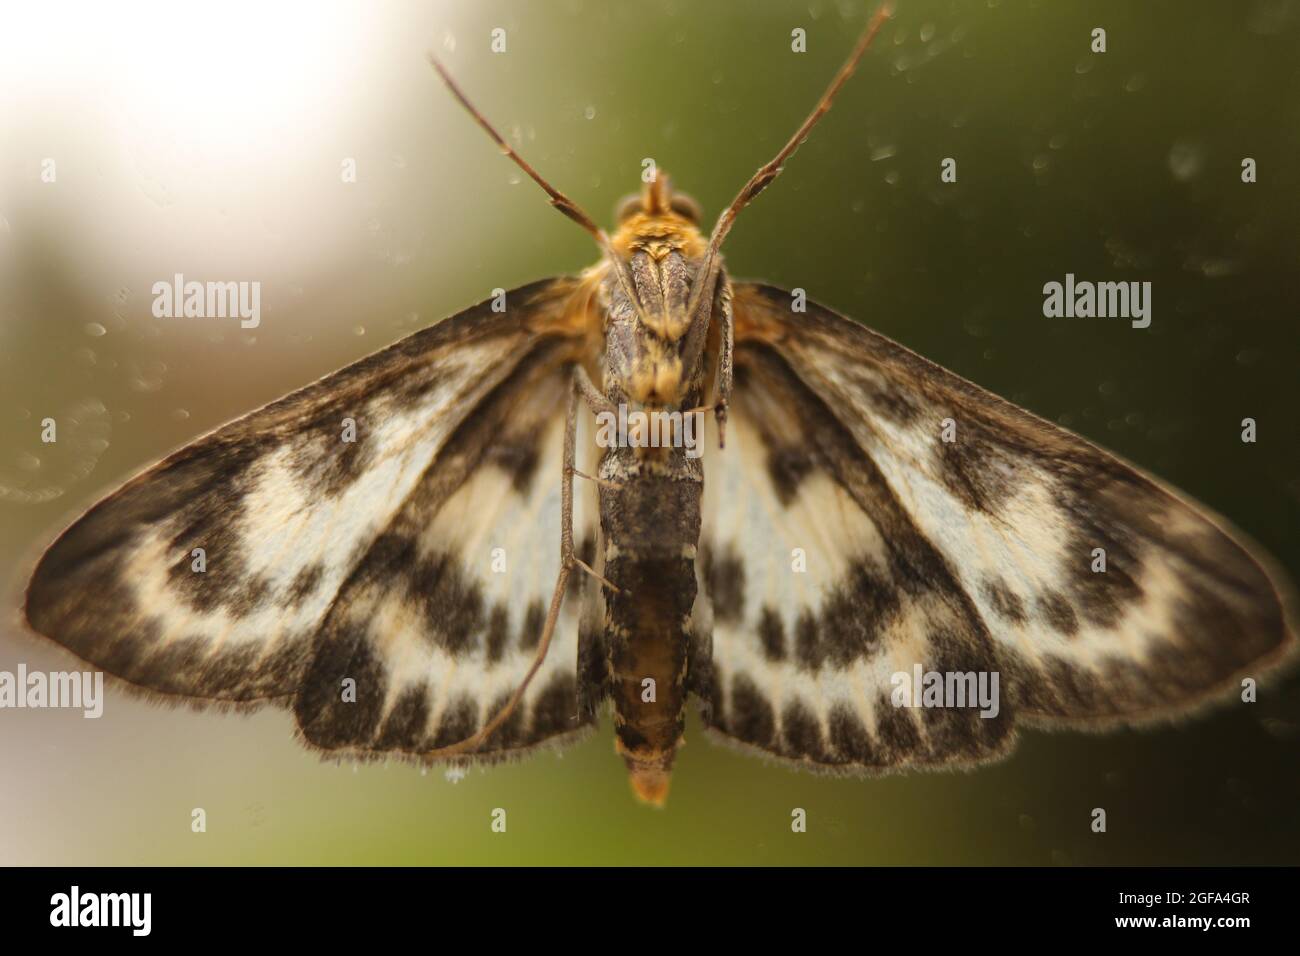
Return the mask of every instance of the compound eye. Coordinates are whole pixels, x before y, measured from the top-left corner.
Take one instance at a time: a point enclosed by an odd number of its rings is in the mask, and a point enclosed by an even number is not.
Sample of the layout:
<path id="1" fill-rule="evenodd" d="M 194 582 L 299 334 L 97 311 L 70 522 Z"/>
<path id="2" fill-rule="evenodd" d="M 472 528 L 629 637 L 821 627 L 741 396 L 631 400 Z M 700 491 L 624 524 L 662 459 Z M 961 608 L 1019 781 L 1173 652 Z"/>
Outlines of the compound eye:
<path id="1" fill-rule="evenodd" d="M 633 193 L 625 196 L 615 205 L 615 220 L 620 223 L 626 220 L 632 215 L 641 209 L 642 205 L 641 195 Z"/>
<path id="2" fill-rule="evenodd" d="M 675 193 L 670 203 L 671 210 L 678 215 L 685 218 L 697 226 L 701 220 L 702 212 L 698 203 L 689 195 L 682 193 Z"/>

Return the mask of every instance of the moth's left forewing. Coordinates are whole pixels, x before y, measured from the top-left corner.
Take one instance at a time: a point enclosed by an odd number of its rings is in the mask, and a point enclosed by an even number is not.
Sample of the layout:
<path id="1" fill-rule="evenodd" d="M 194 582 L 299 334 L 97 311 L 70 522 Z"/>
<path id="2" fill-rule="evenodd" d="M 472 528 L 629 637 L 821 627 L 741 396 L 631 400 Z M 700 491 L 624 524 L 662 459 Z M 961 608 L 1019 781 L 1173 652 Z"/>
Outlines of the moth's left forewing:
<path id="1" fill-rule="evenodd" d="M 999 398 L 827 309 L 808 303 L 806 312 L 792 313 L 790 293 L 764 286 L 737 283 L 736 300 L 738 456 L 711 455 L 706 483 L 731 480 L 765 502 L 769 535 L 785 549 L 812 540 L 803 579 L 771 562 L 763 534 L 727 519 L 707 528 L 702 548 L 736 548 L 744 593 L 781 593 L 793 609 L 749 607 L 714 633 L 714 665 L 720 675 L 747 658 L 747 695 L 768 750 L 790 750 L 776 698 L 803 680 L 805 693 L 792 713 L 798 736 L 812 739 L 801 713 L 817 693 L 848 696 L 838 714 L 822 713 L 815 727 L 830 758 L 848 758 L 826 744 L 849 713 L 863 721 L 843 738 L 863 737 L 864 766 L 877 765 L 898 720 L 925 734 L 931 715 L 880 712 L 887 686 L 860 686 L 867 667 L 886 682 L 900 660 L 942 670 L 955 663 L 1000 673 L 1003 715 L 1088 724 L 1176 716 L 1293 651 L 1286 610 L 1289 592 L 1264 557 L 1219 519 L 1098 447 Z M 805 644 L 823 649 L 801 666 L 762 653 L 782 615 L 804 615 Z M 934 741 L 921 740 L 895 762 L 944 761 Z M 724 722 L 732 695 L 724 680 L 714 694 Z M 779 582 L 779 592 L 763 591 L 758 575 L 764 563 Z M 843 528 L 839 537 L 817 542 L 818 523 Z M 797 646 L 799 621 L 784 620 L 783 633 Z M 847 599 L 866 623 L 855 624 L 839 608 Z M 827 666 L 827 653 L 840 654 L 839 666 Z M 850 695 L 844 677 L 859 673 Z"/>
<path id="2" fill-rule="evenodd" d="M 33 628 L 111 673 L 164 693 L 240 701 L 290 694 L 305 663 L 315 626 L 351 570 L 356 551 L 374 539 L 418 482 L 439 446 L 500 375 L 509 374 L 509 352 L 526 347 L 529 337 L 522 329 L 497 327 L 492 333 L 444 343 L 435 335 L 428 348 L 408 354 L 398 345 L 195 441 L 126 483 L 67 529 L 42 557 L 26 593 L 26 615 Z"/>
<path id="3" fill-rule="evenodd" d="M 560 564 L 560 509 L 564 416 L 571 381 L 565 367 L 540 360 L 485 400 L 440 454 L 440 462 L 409 497 L 339 591 L 319 628 L 315 652 L 293 705 L 303 739 L 316 748 L 362 756 L 396 752 L 412 757 L 462 741 L 503 708 L 532 665 Z M 573 577 L 549 652 L 513 715 L 467 760 L 497 759 L 549 740 L 561 740 L 592 725 L 592 714 L 581 707 L 579 679 L 579 617 L 594 588 L 585 576 Z M 594 562 L 598 535 L 593 486 L 575 489 L 574 520 L 577 551 Z M 588 455 L 595 448 L 588 414 L 579 418 L 578 441 Z M 364 707 L 339 692 L 349 679 L 368 689 Z"/>
<path id="4" fill-rule="evenodd" d="M 471 734 L 499 701 L 498 685 L 519 681 L 536 639 L 536 607 L 553 589 L 558 553 L 559 451 L 570 364 L 580 357 L 587 316 L 579 280 L 558 277 L 508 292 L 503 314 L 488 300 L 200 438 L 134 478 L 83 515 L 45 552 L 29 584 L 25 609 L 31 626 L 94 665 L 139 687 L 180 699 L 250 706 L 267 699 L 293 700 L 305 737 L 315 745 L 361 753 L 428 750 L 466 727 Z M 501 747 L 517 748 L 576 729 L 574 621 L 566 621 L 557 637 L 570 678 L 536 681 L 513 733 L 498 738 Z M 348 677 L 355 683 L 345 719 L 325 704 L 343 700 Z"/>

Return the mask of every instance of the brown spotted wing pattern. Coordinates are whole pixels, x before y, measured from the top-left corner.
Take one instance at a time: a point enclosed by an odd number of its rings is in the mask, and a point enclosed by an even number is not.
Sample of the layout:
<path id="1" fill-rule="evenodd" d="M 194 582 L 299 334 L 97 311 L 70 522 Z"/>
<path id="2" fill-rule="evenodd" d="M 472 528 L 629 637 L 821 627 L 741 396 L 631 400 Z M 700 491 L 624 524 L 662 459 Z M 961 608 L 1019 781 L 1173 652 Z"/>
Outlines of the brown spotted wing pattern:
<path id="1" fill-rule="evenodd" d="M 700 616 L 712 618 L 712 672 L 696 681 L 714 729 L 727 738 L 808 766 L 866 772 L 979 761 L 1006 752 L 1016 722 L 1096 724 L 1177 716 L 1295 647 L 1284 616 L 1283 585 L 1225 523 L 1111 454 L 991 394 L 859 325 L 815 304 L 793 314 L 791 294 L 765 285 L 736 285 L 736 389 L 725 451 L 707 445 Z M 981 717 L 975 709 L 895 707 L 892 678 L 921 664 L 925 672 L 999 672 L 1001 701 L 996 717 Z M 1094 571 L 1096 548 L 1105 551 L 1105 572 Z"/>
<path id="2" fill-rule="evenodd" d="M 305 740 L 327 750 L 359 754 L 398 752 L 414 756 L 474 732 L 517 684 L 531 661 L 558 566 L 558 514 L 564 410 L 576 331 L 570 308 L 577 280 L 552 279 L 507 292 L 503 314 L 486 301 L 199 439 L 133 479 L 78 520 L 47 550 L 30 583 L 25 611 L 31 626 L 98 667 L 150 692 L 218 704 L 251 706 L 270 701 L 292 707 Z M 571 600 L 545 666 L 512 718 L 482 749 L 484 756 L 498 755 L 580 730 L 575 672 L 579 600 Z M 579 497 L 577 527 L 590 540 L 594 513 Z"/>

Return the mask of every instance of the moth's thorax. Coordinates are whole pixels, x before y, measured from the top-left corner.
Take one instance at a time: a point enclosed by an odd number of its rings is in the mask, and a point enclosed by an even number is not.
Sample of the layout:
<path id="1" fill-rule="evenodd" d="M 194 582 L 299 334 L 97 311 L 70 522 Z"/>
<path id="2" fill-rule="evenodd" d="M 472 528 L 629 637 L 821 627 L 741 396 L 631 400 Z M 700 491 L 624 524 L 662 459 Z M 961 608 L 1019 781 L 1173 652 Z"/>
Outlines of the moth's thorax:
<path id="1" fill-rule="evenodd" d="M 690 355 L 691 297 L 707 244 L 692 218 L 684 196 L 674 195 L 664 181 L 655 181 L 620 214 L 620 223 L 610 242 L 611 261 L 605 262 L 601 296 L 605 312 L 606 363 L 604 388 L 613 401 L 626 401 L 638 407 L 679 409 L 688 392 L 698 383 L 698 355 Z"/>

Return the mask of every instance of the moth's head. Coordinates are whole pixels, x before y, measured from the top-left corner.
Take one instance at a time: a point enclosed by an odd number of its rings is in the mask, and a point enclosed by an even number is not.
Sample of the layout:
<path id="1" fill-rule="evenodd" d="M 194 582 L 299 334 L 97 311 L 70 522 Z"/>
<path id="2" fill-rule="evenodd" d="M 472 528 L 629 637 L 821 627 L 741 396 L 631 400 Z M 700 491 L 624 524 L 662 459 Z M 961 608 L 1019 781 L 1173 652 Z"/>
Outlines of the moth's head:
<path id="1" fill-rule="evenodd" d="M 633 403 L 649 407 L 678 407 L 698 378 L 689 347 L 690 304 L 698 267 L 708 244 L 699 229 L 701 213 L 697 203 L 684 193 L 674 191 L 667 176 L 660 173 L 638 193 L 624 198 L 616 208 L 617 228 L 610 241 L 611 251 L 620 261 L 619 268 L 610 270 L 607 288 L 609 305 L 606 323 L 606 339 L 608 351 L 607 386 L 614 385 Z"/>
<path id="2" fill-rule="evenodd" d="M 639 192 L 626 195 L 620 200 L 615 209 L 615 219 L 619 236 L 629 231 L 634 232 L 648 221 L 661 219 L 679 223 L 683 228 L 695 233 L 697 237 L 702 214 L 699 204 L 688 194 L 673 189 L 670 178 L 664 173 L 656 173 L 652 180 L 643 184 Z"/>

